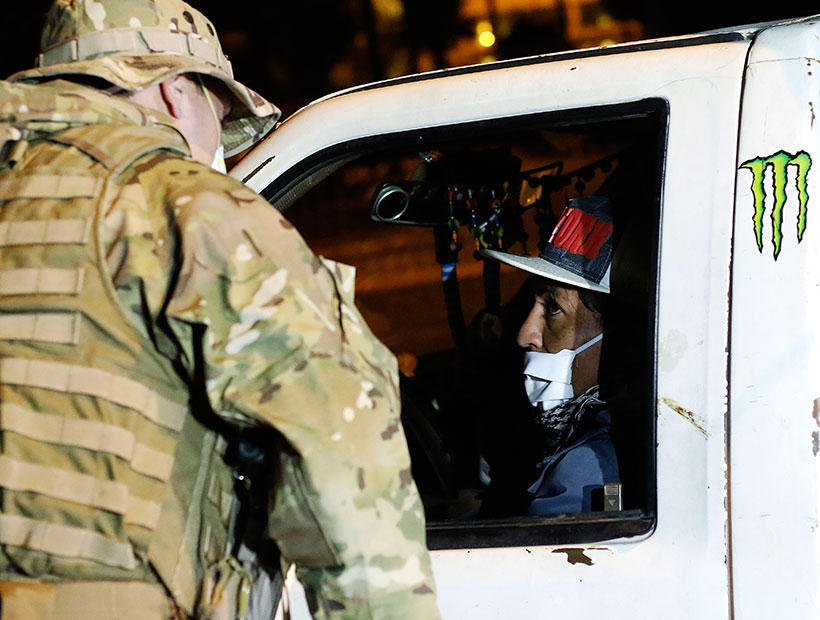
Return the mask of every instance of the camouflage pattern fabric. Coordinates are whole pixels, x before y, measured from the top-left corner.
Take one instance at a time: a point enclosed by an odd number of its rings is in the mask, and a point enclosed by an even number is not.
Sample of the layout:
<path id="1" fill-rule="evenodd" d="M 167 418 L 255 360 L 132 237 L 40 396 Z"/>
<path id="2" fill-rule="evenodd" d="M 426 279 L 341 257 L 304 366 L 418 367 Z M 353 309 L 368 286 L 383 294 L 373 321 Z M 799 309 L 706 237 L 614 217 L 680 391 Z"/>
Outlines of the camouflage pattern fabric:
<path id="1" fill-rule="evenodd" d="M 277 484 L 271 489 L 268 531 L 288 561 L 295 562 L 316 619 L 438 619 L 420 498 L 411 475 L 409 458 L 399 415 L 398 373 L 395 358 L 373 335 L 353 304 L 353 269 L 314 256 L 295 229 L 266 201 L 236 181 L 195 162 L 169 154 L 151 154 L 121 174 L 117 192 L 100 222 L 105 258 L 121 305 L 135 327 L 193 376 L 197 359 L 205 366 L 206 398 L 215 413 L 233 425 L 252 427 L 272 426 L 284 436 L 290 448 L 279 453 Z M 144 127 L 161 128 L 178 140 L 171 118 L 93 90 L 59 81 L 37 86 L 0 83 L 0 133 L 6 142 L 27 139 L 30 156 L 36 158 L 37 144 L 72 126 L 130 123 L 136 140 Z M 60 175 L 42 160 L 39 172 Z"/>
<path id="2" fill-rule="evenodd" d="M 234 96 L 234 106 L 223 122 L 223 143 L 227 156 L 238 153 L 255 143 L 271 130 L 281 114 L 278 108 L 253 91 L 234 79 L 231 65 L 223 52 L 213 24 L 197 10 L 181 0 L 56 0 L 46 15 L 42 34 L 37 68 L 18 72 L 9 80 L 37 82 L 65 75 L 84 75 L 101 79 L 123 90 L 134 91 L 149 87 L 177 74 L 194 73 L 210 76 L 222 82 Z"/>

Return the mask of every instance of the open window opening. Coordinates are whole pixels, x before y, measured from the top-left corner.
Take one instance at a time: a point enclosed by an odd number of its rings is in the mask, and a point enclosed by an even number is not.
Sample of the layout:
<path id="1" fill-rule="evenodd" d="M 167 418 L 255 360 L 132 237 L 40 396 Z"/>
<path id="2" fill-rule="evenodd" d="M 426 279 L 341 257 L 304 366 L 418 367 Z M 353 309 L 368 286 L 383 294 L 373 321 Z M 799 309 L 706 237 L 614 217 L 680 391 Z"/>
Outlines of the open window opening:
<path id="1" fill-rule="evenodd" d="M 399 358 L 404 423 L 416 481 L 424 501 L 430 548 L 450 548 L 582 543 L 645 534 L 653 528 L 656 515 L 655 437 L 655 328 L 658 239 L 666 123 L 665 102 L 650 100 L 621 105 L 512 118 L 365 138 L 326 150 L 280 178 L 264 194 L 287 215 L 316 253 L 357 267 L 356 301 L 372 329 Z M 522 255 L 539 255 L 570 199 L 605 195 L 611 206 L 614 253 L 598 374 L 599 397 L 611 414 L 610 436 L 617 458 L 620 487 L 590 488 L 590 503 L 585 511 L 533 516 L 528 511 L 549 443 L 523 385 L 523 353 L 516 336 L 533 306 L 533 275 L 486 258 L 480 250 L 491 248 Z"/>

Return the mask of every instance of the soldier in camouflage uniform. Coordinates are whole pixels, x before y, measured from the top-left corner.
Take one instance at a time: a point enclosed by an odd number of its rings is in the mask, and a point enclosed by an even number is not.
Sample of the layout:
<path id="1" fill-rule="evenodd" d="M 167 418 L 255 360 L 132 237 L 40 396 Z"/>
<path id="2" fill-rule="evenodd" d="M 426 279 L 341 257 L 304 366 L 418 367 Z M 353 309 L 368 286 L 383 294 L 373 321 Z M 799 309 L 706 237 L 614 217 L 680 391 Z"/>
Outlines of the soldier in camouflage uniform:
<path id="1" fill-rule="evenodd" d="M 57 0 L 47 15 L 38 67 L 0 82 L 0 588 L 1 620 L 157 620 L 170 618 L 264 618 L 272 612 L 259 603 L 261 548 L 245 549 L 237 540 L 243 520 L 238 505 L 236 435 L 264 437 L 274 428 L 279 448 L 268 453 L 262 538 L 275 541 L 285 561 L 295 563 L 315 619 L 438 619 L 423 519 L 400 423 L 396 360 L 372 334 L 353 305 L 353 269 L 314 256 L 288 222 L 258 195 L 209 167 L 220 138 L 229 156 L 255 142 L 275 124 L 279 110 L 235 81 L 210 21 L 180 0 Z"/>

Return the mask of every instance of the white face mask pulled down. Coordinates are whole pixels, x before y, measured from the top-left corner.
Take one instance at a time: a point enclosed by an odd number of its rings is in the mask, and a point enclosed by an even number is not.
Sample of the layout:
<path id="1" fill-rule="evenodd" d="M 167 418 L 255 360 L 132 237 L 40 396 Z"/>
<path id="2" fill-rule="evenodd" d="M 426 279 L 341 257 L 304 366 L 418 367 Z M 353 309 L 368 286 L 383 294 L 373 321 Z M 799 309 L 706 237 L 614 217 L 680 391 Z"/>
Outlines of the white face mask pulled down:
<path id="1" fill-rule="evenodd" d="M 531 404 L 538 407 L 543 411 L 547 411 L 574 397 L 571 381 L 572 377 L 572 363 L 576 356 L 602 339 L 602 332 L 574 350 L 564 349 L 556 353 L 526 352 L 523 372 L 526 391 Z"/>
<path id="2" fill-rule="evenodd" d="M 224 157 L 224 146 L 220 145 L 217 150 L 214 156 L 214 159 L 211 165 L 213 169 L 224 174 L 227 174 L 225 158 Z"/>

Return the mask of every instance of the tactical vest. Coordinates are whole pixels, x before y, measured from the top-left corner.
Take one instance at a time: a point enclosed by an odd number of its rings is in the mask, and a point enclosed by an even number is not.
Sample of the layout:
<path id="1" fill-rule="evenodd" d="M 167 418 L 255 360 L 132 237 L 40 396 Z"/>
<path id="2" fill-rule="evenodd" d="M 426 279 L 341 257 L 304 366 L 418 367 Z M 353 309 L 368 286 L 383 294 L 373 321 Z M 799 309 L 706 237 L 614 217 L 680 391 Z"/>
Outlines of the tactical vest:
<path id="1" fill-rule="evenodd" d="M 190 388 L 168 359 L 133 324 L 120 303 L 107 270 L 98 224 L 118 192 L 121 176 L 137 161 L 158 152 L 187 155 L 183 141 L 164 129 L 117 125 L 98 125 L 70 129 L 29 146 L 21 140 L 7 148 L 20 163 L 0 173 L 0 579 L 160 581 L 185 612 L 194 613 L 209 579 L 224 578 L 234 561 L 229 557 L 234 498 L 231 471 L 223 459 L 225 440 L 190 414 Z"/>

